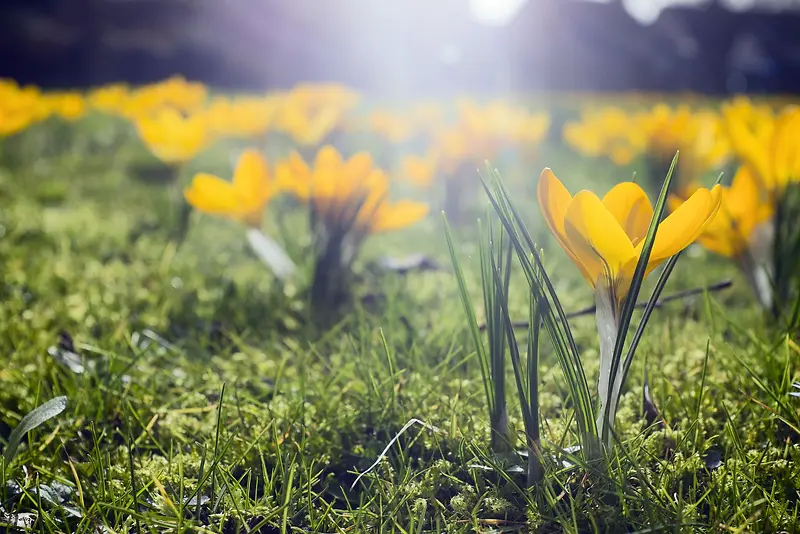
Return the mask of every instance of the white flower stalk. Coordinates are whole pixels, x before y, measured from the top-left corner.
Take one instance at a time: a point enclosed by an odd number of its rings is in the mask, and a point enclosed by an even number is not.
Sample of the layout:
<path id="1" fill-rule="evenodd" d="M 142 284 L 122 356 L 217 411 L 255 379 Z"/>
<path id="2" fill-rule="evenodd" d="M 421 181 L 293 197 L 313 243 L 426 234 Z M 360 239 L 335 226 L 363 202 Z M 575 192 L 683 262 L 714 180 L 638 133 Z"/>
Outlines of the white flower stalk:
<path id="1" fill-rule="evenodd" d="M 621 362 L 617 362 L 615 373 L 614 366 L 614 350 L 619 333 L 619 309 L 613 291 L 608 287 L 602 287 L 598 286 L 596 292 L 596 323 L 599 337 L 600 355 L 600 365 L 598 383 L 598 395 L 600 403 L 596 424 L 600 436 L 608 436 L 607 447 L 611 447 L 611 438 L 613 431 L 616 411 L 622 385 L 623 375 Z"/>
<path id="2" fill-rule="evenodd" d="M 772 260 L 775 236 L 774 218 L 771 218 L 755 227 L 748 240 L 748 248 L 739 262 L 740 266 L 746 277 L 757 299 L 764 309 L 769 310 L 773 305 L 774 297 Z"/>
<path id="3" fill-rule="evenodd" d="M 280 279 L 286 279 L 292 275 L 296 269 L 294 264 L 283 249 L 272 239 L 256 228 L 248 228 L 246 232 L 248 242 L 253 250 L 262 262 Z"/>

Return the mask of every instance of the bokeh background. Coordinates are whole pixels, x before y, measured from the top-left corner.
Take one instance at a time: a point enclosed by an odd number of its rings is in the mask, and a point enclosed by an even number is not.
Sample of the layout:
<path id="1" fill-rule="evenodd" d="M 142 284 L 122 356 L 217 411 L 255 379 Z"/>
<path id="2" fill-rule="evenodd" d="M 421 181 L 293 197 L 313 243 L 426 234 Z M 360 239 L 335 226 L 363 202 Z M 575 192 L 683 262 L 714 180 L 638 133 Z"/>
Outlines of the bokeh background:
<path id="1" fill-rule="evenodd" d="M 715 94 L 746 92 L 792 93 L 800 90 L 800 0 L 414 0 L 392 1 L 362 0 L 8 0 L 0 4 L 0 76 L 46 87 L 84 87 L 119 81 L 146 83 L 176 74 L 217 87 L 251 89 L 287 88 L 300 81 L 339 81 L 366 92 L 399 98 L 457 93 L 528 93 L 532 91 L 687 91 Z"/>

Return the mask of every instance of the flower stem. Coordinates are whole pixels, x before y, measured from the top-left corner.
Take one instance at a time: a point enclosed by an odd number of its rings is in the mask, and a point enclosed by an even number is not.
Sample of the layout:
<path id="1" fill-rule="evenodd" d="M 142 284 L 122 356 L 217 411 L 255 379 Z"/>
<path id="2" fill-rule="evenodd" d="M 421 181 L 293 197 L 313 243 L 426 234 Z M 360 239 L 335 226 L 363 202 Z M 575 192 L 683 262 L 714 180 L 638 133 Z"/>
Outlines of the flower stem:
<path id="1" fill-rule="evenodd" d="M 611 439 L 615 418 L 617 402 L 619 398 L 623 375 L 619 362 L 615 367 L 613 360 L 615 347 L 619 333 L 619 320 L 620 308 L 614 293 L 610 288 L 598 285 L 596 291 L 596 323 L 599 337 L 600 351 L 600 369 L 598 381 L 598 396 L 600 400 L 600 405 L 596 423 L 601 440 L 610 451 L 612 443 Z M 612 372 L 616 369 L 616 373 Z"/>

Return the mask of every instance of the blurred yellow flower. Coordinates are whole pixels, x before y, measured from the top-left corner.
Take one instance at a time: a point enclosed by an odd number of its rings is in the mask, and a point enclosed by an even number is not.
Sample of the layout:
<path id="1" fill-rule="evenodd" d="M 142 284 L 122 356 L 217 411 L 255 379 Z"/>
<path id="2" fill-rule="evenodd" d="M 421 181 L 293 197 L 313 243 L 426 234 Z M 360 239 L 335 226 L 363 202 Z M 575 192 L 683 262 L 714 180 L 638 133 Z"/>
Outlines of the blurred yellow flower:
<path id="1" fill-rule="evenodd" d="M 359 235 L 402 229 L 418 221 L 428 214 L 428 205 L 406 199 L 392 203 L 388 201 L 389 182 L 385 173 L 374 166 L 371 156 L 365 152 L 360 152 L 345 160 L 332 146 L 324 146 L 317 154 L 313 168 L 309 167 L 298 154 L 293 153 L 287 161 L 279 163 L 276 169 L 276 176 L 279 187 L 294 194 L 299 199 L 312 205 L 314 215 L 324 224 L 339 228 L 343 227 L 352 228 Z"/>
<path id="2" fill-rule="evenodd" d="M 279 103 L 277 99 L 269 96 L 257 97 L 247 97 L 243 96 L 230 98 L 222 96 L 216 96 L 210 102 L 207 110 L 209 127 L 216 135 L 224 136 L 250 138 L 262 136 L 267 132 L 276 113 Z"/>
<path id="3" fill-rule="evenodd" d="M 130 96 L 130 90 L 126 84 L 110 84 L 92 89 L 89 93 L 87 98 L 92 107 L 102 112 L 114 114 L 120 114 L 126 109 L 126 105 Z"/>
<path id="4" fill-rule="evenodd" d="M 413 106 L 409 113 L 409 117 L 413 127 L 416 131 L 429 133 L 440 127 L 444 121 L 444 115 L 442 106 L 433 102 L 422 102 Z"/>
<path id="5" fill-rule="evenodd" d="M 270 177 L 266 160 L 258 151 L 250 149 L 243 152 L 237 162 L 232 182 L 226 181 L 216 176 L 204 173 L 195 175 L 189 188 L 184 191 L 184 195 L 189 204 L 200 211 L 229 218 L 241 222 L 250 227 L 256 228 L 260 226 L 264 209 L 276 191 Z"/>
<path id="6" fill-rule="evenodd" d="M 718 114 L 709 110 L 692 110 L 687 104 L 673 108 L 663 103 L 658 103 L 652 108 L 633 113 L 617 107 L 608 107 L 584 111 L 579 120 L 568 122 L 562 131 L 565 142 L 581 154 L 592 156 L 606 156 L 618 165 L 626 165 L 642 154 L 666 167 L 677 151 L 681 151 L 678 173 L 682 181 L 690 182 L 708 171 L 717 169 L 724 164 L 730 153 L 730 147 L 723 133 L 722 121 Z M 657 181 L 664 176 L 654 176 Z"/>
<path id="7" fill-rule="evenodd" d="M 734 149 L 740 161 L 750 167 L 763 188 L 767 191 L 773 201 L 778 197 L 789 182 L 800 180 L 800 108 L 792 106 L 783 110 L 776 119 L 765 110 L 745 106 L 741 100 L 724 107 L 724 115 L 729 136 Z"/>
<path id="8" fill-rule="evenodd" d="M 635 129 L 643 135 L 646 154 L 666 167 L 677 151 L 681 151 L 678 163 L 678 176 L 680 181 L 684 183 L 693 181 L 706 172 L 717 169 L 724 163 L 730 153 L 730 147 L 724 134 L 720 116 L 715 112 L 704 110 L 693 111 L 688 105 L 682 105 L 673 109 L 662 102 L 648 111 L 637 115 Z M 654 176 L 658 181 L 664 176 Z"/>
<path id="9" fill-rule="evenodd" d="M 324 108 L 313 114 L 296 104 L 291 102 L 284 105 L 276 121 L 276 127 L 285 132 L 297 143 L 303 145 L 317 145 L 336 128 L 343 116 L 343 111 L 335 107 Z"/>
<path id="10" fill-rule="evenodd" d="M 129 90 L 126 97 L 122 97 L 118 88 L 117 94 L 111 93 L 103 96 L 111 106 L 117 105 L 121 106 L 116 113 L 134 120 L 143 115 L 153 114 L 164 108 L 172 108 L 188 114 L 196 113 L 203 109 L 207 100 L 207 88 L 200 82 L 190 82 L 179 76 L 171 78 Z M 120 100 L 115 104 L 113 99 L 116 97 Z"/>
<path id="11" fill-rule="evenodd" d="M 378 110 L 371 111 L 367 120 L 369 130 L 393 143 L 401 143 L 406 141 L 414 134 L 413 125 L 410 119 L 406 116 L 386 110 Z"/>
<path id="12" fill-rule="evenodd" d="M 7 136 L 17 133 L 27 128 L 34 123 L 46 118 L 49 112 L 41 92 L 38 88 L 31 86 L 21 87 L 12 80 L 0 80 L 0 135 Z"/>
<path id="13" fill-rule="evenodd" d="M 584 190 L 572 196 L 548 167 L 541 174 L 538 186 L 538 200 L 548 226 L 559 243 L 580 270 L 591 287 L 597 291 L 608 292 L 612 302 L 621 303 L 627 296 L 653 213 L 653 208 L 644 191 L 634 182 L 622 182 L 611 189 L 601 200 L 594 193 Z M 711 190 L 699 189 L 685 202 L 659 224 L 646 272 L 650 272 L 657 266 L 695 241 L 713 218 L 720 206 L 721 188 L 716 186 Z"/>
<path id="14" fill-rule="evenodd" d="M 774 208 L 762 189 L 752 170 L 746 166 L 741 166 L 737 172 L 730 187 L 721 187 L 721 205 L 719 211 L 706 227 L 696 241 L 714 253 L 733 259 L 741 259 L 743 255 L 748 253 L 760 226 L 771 218 L 774 212 Z M 679 194 L 669 196 L 669 209 L 675 212 L 697 187 L 687 187 Z"/>
<path id="15" fill-rule="evenodd" d="M 645 140 L 635 132 L 633 117 L 624 110 L 616 107 L 604 107 L 599 109 L 588 109 L 583 111 L 578 120 L 567 122 L 564 126 L 562 133 L 564 142 L 581 154 L 593 157 L 608 156 L 618 165 L 628 165 L 645 147 Z"/>
<path id="16" fill-rule="evenodd" d="M 437 173 L 437 157 L 435 153 L 430 153 L 426 156 L 412 155 L 405 155 L 401 162 L 401 175 L 402 179 L 407 180 L 413 184 L 420 187 L 426 188 L 430 187 Z"/>
<path id="17" fill-rule="evenodd" d="M 173 108 L 163 108 L 151 114 L 138 117 L 135 121 L 136 128 L 140 137 L 154 155 L 167 164 L 177 164 L 184 163 L 192 159 L 210 143 L 211 137 L 208 127 L 207 117 L 202 113 L 186 116 L 182 115 L 179 111 Z"/>
<path id="18" fill-rule="evenodd" d="M 647 152 L 651 155 L 662 159 L 671 160 L 677 151 L 688 142 L 688 138 L 692 133 L 692 123 L 693 117 L 691 108 L 684 105 L 673 109 L 664 103 L 660 103 L 651 109 L 640 113 L 635 116 L 635 126 L 637 133 L 643 137 Z"/>
<path id="19" fill-rule="evenodd" d="M 332 132 L 341 125 L 345 115 L 356 105 L 359 95 L 344 86 L 335 84 L 300 84 L 282 96 L 282 103 L 277 111 L 275 119 L 275 127 L 279 130 L 286 132 L 293 140 L 302 145 L 316 145 L 320 143 Z"/>
<path id="20" fill-rule="evenodd" d="M 87 107 L 85 99 L 81 93 L 69 91 L 71 92 L 56 92 L 48 94 L 45 98 L 45 104 L 49 112 L 57 115 L 66 120 L 71 122 L 80 119 L 85 115 Z"/>
<path id="21" fill-rule="evenodd" d="M 550 126 L 550 119 L 549 115 L 545 113 L 531 114 L 521 112 L 517 114 L 517 118 L 512 131 L 512 139 L 525 147 L 536 145 L 542 142 L 548 133 Z"/>
<path id="22" fill-rule="evenodd" d="M 0 136 L 6 136 L 14 134 L 24 130 L 36 121 L 36 117 L 31 111 L 5 109 L 3 106 L 0 106 Z"/>

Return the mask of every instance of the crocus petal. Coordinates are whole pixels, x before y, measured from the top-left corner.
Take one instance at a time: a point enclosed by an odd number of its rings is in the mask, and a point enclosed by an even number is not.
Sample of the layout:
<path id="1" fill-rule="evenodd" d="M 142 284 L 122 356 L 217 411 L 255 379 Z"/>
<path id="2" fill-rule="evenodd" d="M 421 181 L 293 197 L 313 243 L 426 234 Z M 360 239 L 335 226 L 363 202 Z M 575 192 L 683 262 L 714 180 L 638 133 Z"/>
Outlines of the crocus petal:
<path id="1" fill-rule="evenodd" d="M 615 218 L 622 227 L 634 245 L 645 238 L 653 215 L 653 208 L 646 194 L 638 184 L 631 182 L 623 182 L 613 187 L 603 198 L 602 203 Z"/>
<path id="2" fill-rule="evenodd" d="M 345 164 L 343 172 L 346 176 L 351 177 L 354 181 L 359 182 L 367 177 L 373 168 L 373 163 L 372 156 L 367 152 L 359 152 L 350 157 Z"/>
<path id="3" fill-rule="evenodd" d="M 540 175 L 537 191 L 539 204 L 543 215 L 548 226 L 560 245 L 581 271 L 585 278 L 593 284 L 595 280 L 585 267 L 582 262 L 572 251 L 564 229 L 564 224 L 567 207 L 573 197 L 549 168 L 545 168 Z"/>
<path id="4" fill-rule="evenodd" d="M 636 254 L 630 239 L 616 219 L 595 194 L 589 191 L 581 191 L 572 200 L 567 207 L 564 226 L 566 235 L 572 251 L 580 260 L 584 267 L 587 279 L 593 288 L 601 277 L 614 288 L 621 270 Z M 627 288 L 621 288 L 623 292 L 627 292 Z"/>
<path id="5" fill-rule="evenodd" d="M 342 166 L 343 162 L 340 154 L 333 146 L 327 145 L 320 149 L 316 156 L 315 163 L 315 168 L 338 168 Z"/>
<path id="6" fill-rule="evenodd" d="M 360 203 L 358 215 L 358 222 L 367 227 L 373 227 L 379 210 L 382 209 L 387 200 L 389 189 L 389 183 L 388 178 L 382 170 L 373 169 L 367 177 L 359 182 L 353 190 L 347 201 L 354 204 Z"/>
<path id="7" fill-rule="evenodd" d="M 709 251 L 726 258 L 734 258 L 739 255 L 745 243 L 739 244 L 736 240 L 735 236 L 729 234 L 705 233 L 698 238 L 697 242 Z"/>
<path id="8" fill-rule="evenodd" d="M 715 216 L 720 206 L 721 194 L 721 187 L 717 184 L 711 191 L 702 188 L 695 192 L 691 197 L 660 223 L 657 231 L 648 264 L 648 273 L 663 261 L 681 251 L 697 239 L 701 234 L 710 220 Z M 645 241 L 641 241 L 636 248 L 638 256 L 641 252 Z"/>
<path id="9" fill-rule="evenodd" d="M 738 169 L 726 194 L 723 194 L 723 205 L 721 209 L 725 209 L 730 216 L 744 229 L 751 229 L 756 223 L 761 222 L 764 212 L 760 207 L 765 206 L 771 207 L 771 203 L 767 195 L 761 189 L 755 175 L 750 167 L 743 165 Z"/>
<path id="10" fill-rule="evenodd" d="M 256 150 L 251 149 L 243 151 L 238 160 L 233 179 L 233 185 L 242 202 L 248 206 L 263 205 L 269 197 L 270 193 L 269 173 L 267 163 L 262 155 Z"/>
<path id="11" fill-rule="evenodd" d="M 402 161 L 402 177 L 415 185 L 422 187 L 427 187 L 431 184 L 435 171 L 435 164 L 432 159 L 413 155 L 407 155 Z"/>
<path id="12" fill-rule="evenodd" d="M 195 176 L 189 188 L 184 190 L 184 195 L 188 203 L 197 209 L 207 213 L 233 216 L 238 210 L 238 199 L 232 184 L 213 175 L 201 173 Z"/>
<path id="13" fill-rule="evenodd" d="M 377 232 L 389 231 L 401 229 L 409 226 L 424 218 L 429 213 L 429 206 L 423 203 L 406 200 L 402 200 L 392 204 L 384 203 L 378 210 L 375 216 L 372 231 Z"/>
<path id="14" fill-rule="evenodd" d="M 309 199 L 311 193 L 312 175 L 311 169 L 297 152 L 292 152 L 287 160 L 282 161 L 277 164 L 275 170 L 275 188 L 279 191 L 286 191 L 294 195 L 299 199 L 305 201 Z"/>

